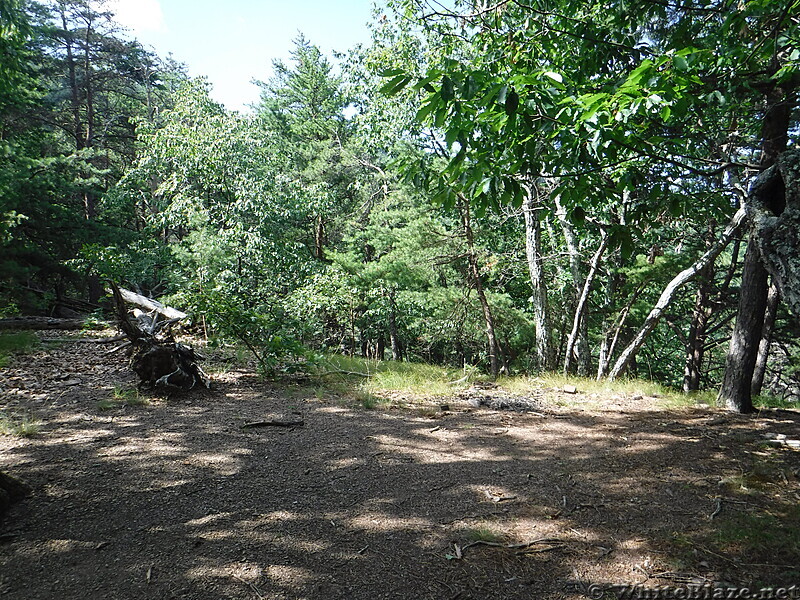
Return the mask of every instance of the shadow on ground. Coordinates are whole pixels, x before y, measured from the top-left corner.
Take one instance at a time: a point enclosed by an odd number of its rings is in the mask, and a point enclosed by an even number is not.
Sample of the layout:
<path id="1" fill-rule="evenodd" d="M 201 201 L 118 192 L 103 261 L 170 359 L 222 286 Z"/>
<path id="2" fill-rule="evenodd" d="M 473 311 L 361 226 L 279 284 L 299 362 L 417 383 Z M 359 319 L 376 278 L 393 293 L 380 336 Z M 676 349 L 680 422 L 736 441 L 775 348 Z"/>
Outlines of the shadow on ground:
<path id="1" fill-rule="evenodd" d="M 6 441 L 0 467 L 26 480 L 35 492 L 0 525 L 0 595 L 6 598 L 100 598 L 109 599 L 222 598 L 363 599 L 390 598 L 579 598 L 588 583 L 664 585 L 711 582 L 758 586 L 799 584 L 798 452 L 761 445 L 764 431 L 800 439 L 800 418 L 796 412 L 775 411 L 756 419 L 697 409 L 684 411 L 572 412 L 539 416 L 500 411 L 459 409 L 434 415 L 409 409 L 372 411 L 306 395 L 302 391 L 267 386 L 242 374 L 216 386 L 214 392 L 100 412 L 91 391 L 77 387 L 66 395 L 40 401 L 37 410 L 45 424 L 33 439 Z M 302 427 L 241 429 L 243 423 L 296 412 L 304 417 Z"/>

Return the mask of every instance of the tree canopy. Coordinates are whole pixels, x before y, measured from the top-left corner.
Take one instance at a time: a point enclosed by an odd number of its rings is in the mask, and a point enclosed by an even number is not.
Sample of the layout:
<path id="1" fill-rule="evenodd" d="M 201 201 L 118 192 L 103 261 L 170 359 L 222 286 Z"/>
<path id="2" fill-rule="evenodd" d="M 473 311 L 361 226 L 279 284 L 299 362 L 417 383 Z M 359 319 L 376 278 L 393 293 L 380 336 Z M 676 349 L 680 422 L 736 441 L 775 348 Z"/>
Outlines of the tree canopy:
<path id="1" fill-rule="evenodd" d="M 218 341 L 237 340 L 250 348 L 267 371 L 297 365 L 322 350 L 479 367 L 492 374 L 560 370 L 595 377 L 645 376 L 690 391 L 718 388 L 730 407 L 747 412 L 760 392 L 799 394 L 797 318 L 779 299 L 782 282 L 756 230 L 755 197 L 761 219 L 781 217 L 792 177 L 784 176 L 756 198 L 750 184 L 796 146 L 800 73 L 800 1 L 520 0 L 438 2 L 391 0 L 376 10 L 371 42 L 338 57 L 327 57 L 301 33 L 287 62 L 276 61 L 270 73 L 254 73 L 262 95 L 250 113 L 233 113 L 212 100 L 206 80 L 189 78 L 183 65 L 160 58 L 123 34 L 111 14 L 90 0 L 0 0 L 0 311 L 4 314 L 45 312 L 66 315 L 100 308 L 104 277 L 173 301 L 195 312 L 206 335 Z"/>

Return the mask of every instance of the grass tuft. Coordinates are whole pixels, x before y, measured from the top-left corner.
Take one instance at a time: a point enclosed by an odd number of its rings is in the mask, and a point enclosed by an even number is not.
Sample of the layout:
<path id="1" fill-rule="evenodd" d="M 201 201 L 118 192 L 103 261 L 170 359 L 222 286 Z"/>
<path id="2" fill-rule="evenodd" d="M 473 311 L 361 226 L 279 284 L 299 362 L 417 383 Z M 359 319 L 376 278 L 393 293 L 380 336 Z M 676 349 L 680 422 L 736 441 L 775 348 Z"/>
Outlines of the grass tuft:
<path id="1" fill-rule="evenodd" d="M 485 525 L 483 526 L 479 526 L 465 531 L 465 534 L 468 540 L 472 542 L 478 541 L 500 543 L 504 541 L 504 536 L 493 528 Z"/>
<path id="2" fill-rule="evenodd" d="M 144 406 L 149 404 L 149 400 L 141 395 L 138 390 L 127 388 L 120 386 L 115 386 L 112 392 L 111 398 L 98 401 L 96 405 L 98 410 L 103 411 L 112 410 L 126 406 Z"/>
<path id="3" fill-rule="evenodd" d="M 788 564 L 799 564 L 800 558 L 800 506 L 789 506 L 784 514 L 777 515 L 766 513 L 736 512 L 722 519 L 713 539 L 721 549 L 729 553 L 737 553 L 755 559 L 768 554 L 775 562 L 784 562 Z"/>
<path id="4" fill-rule="evenodd" d="M 4 413 L 0 413 L 0 435 L 4 435 L 20 437 L 31 437 L 39 433 L 41 425 L 41 421 L 29 416 L 23 416 L 9 415 Z"/>

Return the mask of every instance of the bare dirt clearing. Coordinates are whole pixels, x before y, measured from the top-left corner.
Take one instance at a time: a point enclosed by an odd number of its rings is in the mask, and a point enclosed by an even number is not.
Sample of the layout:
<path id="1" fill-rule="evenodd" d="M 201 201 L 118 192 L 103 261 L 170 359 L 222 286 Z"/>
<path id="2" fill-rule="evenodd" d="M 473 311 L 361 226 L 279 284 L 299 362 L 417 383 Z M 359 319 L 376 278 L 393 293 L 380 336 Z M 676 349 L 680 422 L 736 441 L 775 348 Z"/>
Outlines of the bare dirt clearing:
<path id="1" fill-rule="evenodd" d="M 118 387 L 134 387 L 123 357 L 95 344 L 63 343 L 17 359 L 0 372 L 0 407 L 9 415 L 33 415 L 41 421 L 40 432 L 29 438 L 0 436 L 0 469 L 26 481 L 34 491 L 0 523 L 0 596 L 19 599 L 268 598 L 580 598 L 587 584 L 622 583 L 652 586 L 710 582 L 751 586 L 800 584 L 800 513 L 800 454 L 783 444 L 764 445 L 764 434 L 800 440 L 800 415 L 795 411 L 770 411 L 757 417 L 736 416 L 709 409 L 653 410 L 654 398 L 623 399 L 582 405 L 579 393 L 570 409 L 557 405 L 551 393 L 538 398 L 541 415 L 473 407 L 454 397 L 447 412 L 408 408 L 372 410 L 328 396 L 319 398 L 301 386 L 266 384 L 249 373 L 232 371 L 216 377 L 212 391 L 139 405 L 123 401 Z M 241 428 L 247 423 L 281 418 L 302 419 L 302 426 Z"/>

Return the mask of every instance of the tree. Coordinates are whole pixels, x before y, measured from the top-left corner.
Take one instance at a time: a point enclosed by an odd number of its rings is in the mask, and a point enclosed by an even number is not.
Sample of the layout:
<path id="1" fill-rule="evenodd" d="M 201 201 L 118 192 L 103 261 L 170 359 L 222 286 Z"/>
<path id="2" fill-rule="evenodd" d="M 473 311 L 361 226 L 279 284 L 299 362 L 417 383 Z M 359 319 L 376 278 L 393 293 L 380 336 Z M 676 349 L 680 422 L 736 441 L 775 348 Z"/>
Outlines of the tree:
<path id="1" fill-rule="evenodd" d="M 697 218 L 711 207 L 726 216 L 735 212 L 735 182 L 748 177 L 755 148 L 751 141 L 761 119 L 760 90 L 782 89 L 793 79 L 798 57 L 790 27 L 797 17 L 797 4 L 748 2 L 731 11 L 722 6 L 668 5 L 652 2 L 579 2 L 556 0 L 544 3 L 502 2 L 489 6 L 462 2 L 450 12 L 428 3 L 405 3 L 408 16 L 414 15 L 441 35 L 442 58 L 418 78 L 404 71 L 388 73 L 387 93 L 412 85 L 426 95 L 417 117 L 440 130 L 450 158 L 443 171 L 448 184 L 457 183 L 481 210 L 502 203 L 520 204 L 525 200 L 520 178 L 533 176 L 557 180 L 551 197 L 560 201 L 568 218 L 580 223 L 587 216 L 610 227 L 610 247 L 630 257 L 636 237 L 641 238 L 655 219 L 680 211 Z M 688 183 L 702 180 L 711 191 L 711 203 L 689 206 L 683 193 Z M 438 201 L 453 204 L 443 185 L 435 191 Z"/>
<path id="2" fill-rule="evenodd" d="M 332 66 L 316 46 L 301 35 L 294 42 L 295 46 L 292 52 L 293 66 L 289 66 L 278 60 L 273 65 L 275 76 L 268 82 L 258 82 L 262 89 L 261 101 L 256 110 L 267 129 L 276 133 L 285 141 L 287 152 L 306 185 L 315 186 L 320 192 L 314 212 L 313 234 L 315 258 L 325 259 L 325 248 L 328 231 L 327 222 L 352 199 L 348 187 L 349 179 L 345 173 L 348 166 L 343 160 L 343 148 L 348 136 L 344 110 L 348 102 L 341 90 L 341 79 L 332 74 Z"/>

